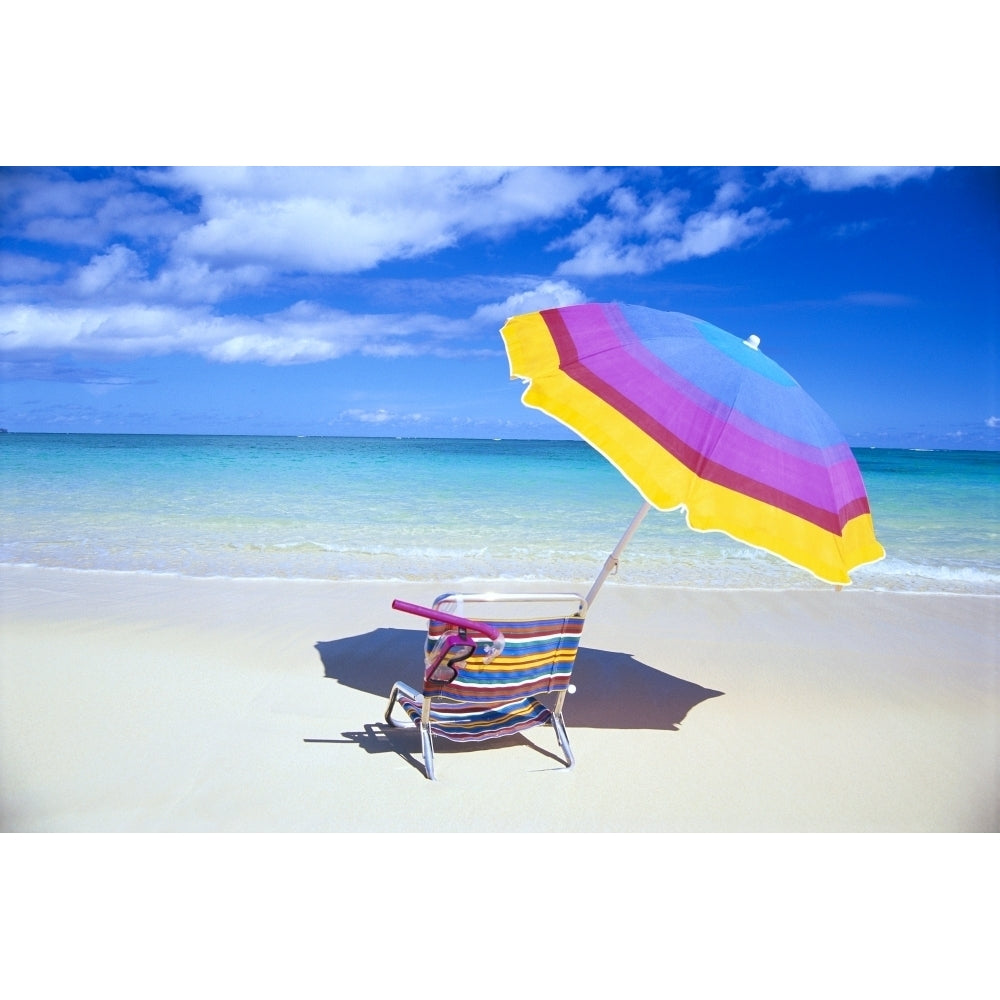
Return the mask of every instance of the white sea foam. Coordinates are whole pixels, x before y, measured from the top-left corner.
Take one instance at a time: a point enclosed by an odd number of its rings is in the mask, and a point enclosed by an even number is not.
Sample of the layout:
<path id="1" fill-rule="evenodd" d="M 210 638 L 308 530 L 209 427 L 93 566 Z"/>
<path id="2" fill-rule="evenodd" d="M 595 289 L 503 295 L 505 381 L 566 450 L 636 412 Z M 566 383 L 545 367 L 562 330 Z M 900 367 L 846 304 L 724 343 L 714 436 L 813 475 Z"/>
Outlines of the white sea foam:
<path id="1" fill-rule="evenodd" d="M 973 566 L 952 566 L 914 563 L 900 559 L 887 558 L 870 569 L 859 569 L 855 574 L 860 581 L 869 578 L 890 581 L 898 581 L 900 585 L 889 589 L 920 589 L 926 585 L 958 585 L 954 588 L 961 592 L 976 590 L 984 592 L 1000 593 L 1000 570 L 991 570 Z"/>

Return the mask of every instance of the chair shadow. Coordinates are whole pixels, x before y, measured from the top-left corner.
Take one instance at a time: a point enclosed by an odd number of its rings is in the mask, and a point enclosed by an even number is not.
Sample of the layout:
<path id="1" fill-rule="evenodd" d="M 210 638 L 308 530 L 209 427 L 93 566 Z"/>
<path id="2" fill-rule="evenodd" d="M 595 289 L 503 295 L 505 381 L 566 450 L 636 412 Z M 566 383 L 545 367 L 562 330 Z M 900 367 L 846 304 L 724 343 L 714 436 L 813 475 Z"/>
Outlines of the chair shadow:
<path id="1" fill-rule="evenodd" d="M 326 739 L 306 738 L 304 743 L 353 744 L 370 754 L 394 753 L 423 776 L 425 772 L 419 733 L 415 727 L 396 728 L 380 722 L 365 724 L 362 730 L 344 732 L 341 739 Z M 468 754 L 501 747 L 530 746 L 541 755 L 554 761 L 552 769 L 565 769 L 565 762 L 558 754 L 533 741 L 522 733 L 500 738 L 484 743 L 452 743 L 446 740 L 436 740 L 434 749 L 435 757 L 456 753 Z"/>
<path id="2" fill-rule="evenodd" d="M 568 728 L 677 730 L 692 709 L 702 702 L 724 694 L 661 671 L 626 653 L 580 647 L 572 679 L 577 690 L 567 698 L 564 714 Z M 364 634 L 315 643 L 326 676 L 341 684 L 387 700 L 393 683 L 401 680 L 419 688 L 423 667 L 423 631 L 408 629 L 380 628 Z M 377 731 L 367 726 L 364 733 L 343 735 L 375 751 L 382 739 L 403 739 L 408 747 L 416 732 L 379 726 Z M 514 744 L 526 738 L 520 736 L 510 738 Z"/>

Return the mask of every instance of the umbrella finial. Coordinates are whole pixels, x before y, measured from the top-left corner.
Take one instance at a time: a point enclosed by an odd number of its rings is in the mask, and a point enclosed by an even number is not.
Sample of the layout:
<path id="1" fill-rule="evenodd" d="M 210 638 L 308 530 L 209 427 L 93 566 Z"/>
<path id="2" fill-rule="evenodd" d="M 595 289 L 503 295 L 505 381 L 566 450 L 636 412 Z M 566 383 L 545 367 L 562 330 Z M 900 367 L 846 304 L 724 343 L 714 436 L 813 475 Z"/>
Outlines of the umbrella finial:
<path id="1" fill-rule="evenodd" d="M 742 342 L 747 346 L 754 350 L 759 350 L 760 338 L 755 334 L 751 334 Z"/>

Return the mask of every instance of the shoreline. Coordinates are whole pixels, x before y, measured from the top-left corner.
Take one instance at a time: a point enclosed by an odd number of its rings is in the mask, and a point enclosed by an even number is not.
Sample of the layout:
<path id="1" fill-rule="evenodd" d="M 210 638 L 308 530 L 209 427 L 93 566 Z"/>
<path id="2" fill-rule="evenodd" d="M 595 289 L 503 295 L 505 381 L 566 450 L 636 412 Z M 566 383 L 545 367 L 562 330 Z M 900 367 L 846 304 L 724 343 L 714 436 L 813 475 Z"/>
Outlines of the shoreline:
<path id="1" fill-rule="evenodd" d="M 995 832 L 1000 829 L 997 646 L 1000 598 L 984 595 L 859 591 L 725 591 L 615 584 L 605 587 L 588 615 L 566 718 L 578 765 L 566 772 L 554 758 L 557 748 L 550 728 L 471 750 L 442 744 L 436 784 L 423 779 L 417 740 L 380 730 L 386 695 L 393 680 L 419 680 L 421 624 L 389 607 L 394 596 L 425 605 L 448 589 L 518 590 L 517 581 L 370 582 L 202 577 L 7 566 L 0 568 L 0 772 L 0 829 L 7 831 L 664 832 Z M 532 581 L 529 589 L 564 589 L 565 584 Z"/>
<path id="2" fill-rule="evenodd" d="M 0 563 L 0 575 L 27 572 L 81 574 L 172 579 L 180 581 L 217 581 L 235 584 L 252 583 L 282 583 L 312 585 L 349 585 L 422 586 L 433 590 L 440 583 L 428 578 L 392 577 L 365 577 L 342 579 L 327 577 L 283 576 L 231 576 L 220 574 L 190 574 L 175 570 L 118 569 L 64 566 L 47 566 L 34 563 Z M 646 590 L 709 593 L 786 594 L 834 592 L 838 589 L 834 586 L 814 579 L 809 586 L 739 586 L 674 584 L 639 581 L 620 582 L 612 576 L 603 585 L 610 590 Z M 507 589 L 540 587 L 553 590 L 570 590 L 587 593 L 593 581 L 580 579 L 569 583 L 552 577 L 504 577 L 492 578 L 468 576 L 455 578 L 448 589 Z M 867 586 L 853 582 L 840 588 L 839 592 L 863 594 L 885 594 L 902 596 L 980 598 L 988 600 L 1000 600 L 1000 593 L 987 593 L 968 591 L 894 589 L 886 587 Z"/>

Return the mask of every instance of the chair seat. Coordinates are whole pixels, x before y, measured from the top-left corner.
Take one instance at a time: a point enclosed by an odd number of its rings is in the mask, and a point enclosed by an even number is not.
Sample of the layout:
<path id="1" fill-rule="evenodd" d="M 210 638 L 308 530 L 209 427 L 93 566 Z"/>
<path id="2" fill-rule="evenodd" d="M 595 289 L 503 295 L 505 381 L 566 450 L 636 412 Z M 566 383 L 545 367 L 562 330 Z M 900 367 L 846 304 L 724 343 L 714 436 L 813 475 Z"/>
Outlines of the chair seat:
<path id="1" fill-rule="evenodd" d="M 535 698 L 526 697 L 519 700 L 497 704 L 471 706 L 467 704 L 449 705 L 446 700 L 436 699 L 433 703 L 430 712 L 430 729 L 434 735 L 456 742 L 483 741 L 514 734 L 528 728 L 546 723 L 552 718 L 552 711 Z M 421 703 L 400 693 L 398 701 L 413 723 L 419 727 L 421 720 Z"/>

